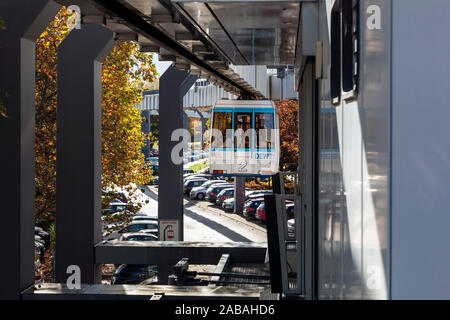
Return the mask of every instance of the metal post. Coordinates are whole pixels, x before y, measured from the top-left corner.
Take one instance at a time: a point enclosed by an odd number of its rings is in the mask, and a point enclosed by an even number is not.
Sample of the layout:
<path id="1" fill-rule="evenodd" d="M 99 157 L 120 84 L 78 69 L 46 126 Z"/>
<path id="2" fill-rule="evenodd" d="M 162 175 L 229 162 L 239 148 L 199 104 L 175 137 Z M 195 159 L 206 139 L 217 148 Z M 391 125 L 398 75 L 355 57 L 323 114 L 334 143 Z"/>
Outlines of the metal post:
<path id="1" fill-rule="evenodd" d="M 184 239 L 183 224 L 183 187 L 182 183 L 183 169 L 183 163 L 177 164 L 173 162 L 171 156 L 172 150 L 180 141 L 172 141 L 172 133 L 177 129 L 183 128 L 183 97 L 196 80 L 197 76 L 190 75 L 185 71 L 177 70 L 171 66 L 160 78 L 159 105 L 159 139 L 159 184 L 158 207 L 158 216 L 160 220 L 178 220 L 179 231 L 178 240 L 182 241 Z"/>
<path id="2" fill-rule="evenodd" d="M 235 203 L 234 212 L 237 214 L 243 214 L 243 210 L 245 199 L 245 184 L 246 178 L 244 177 L 236 177 L 235 180 L 234 194 L 235 198 Z"/>
<path id="3" fill-rule="evenodd" d="M 0 299 L 19 299 L 21 291 L 34 284 L 34 231 L 35 145 L 35 41 L 59 10 L 60 6 L 51 1 L 39 0 L 32 1 L 20 0 L 1 0 L 0 5 L 0 20 L 5 28 L 0 28 L 0 104 L 6 108 L 6 117 L 0 114 L 0 149 L 2 153 L 0 160 L 0 199 L 2 203 L 1 218 L 5 227 L 2 233 L 4 239 L 8 239 L 8 245 L 3 248 L 2 256 L 4 260 L 0 265 L 0 274 L 5 275 L 0 286 Z"/>
<path id="4" fill-rule="evenodd" d="M 56 281 L 65 283 L 68 276 L 66 272 L 69 265 L 76 265 L 81 268 L 81 283 L 98 283 L 101 279 L 100 266 L 95 264 L 94 245 L 101 241 L 101 158 L 102 62 L 114 46 L 113 32 L 102 26 L 86 24 L 81 26 L 80 30 L 73 30 L 61 44 L 58 49 L 58 101 L 57 124 L 57 203 L 56 226 Z"/>

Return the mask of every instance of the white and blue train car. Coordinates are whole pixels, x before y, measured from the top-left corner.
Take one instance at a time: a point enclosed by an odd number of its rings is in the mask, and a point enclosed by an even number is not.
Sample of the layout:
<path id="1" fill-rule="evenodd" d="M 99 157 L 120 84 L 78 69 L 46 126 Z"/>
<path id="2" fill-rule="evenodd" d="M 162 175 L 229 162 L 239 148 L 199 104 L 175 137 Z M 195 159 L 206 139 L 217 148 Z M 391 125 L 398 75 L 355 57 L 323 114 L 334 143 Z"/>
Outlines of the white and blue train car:
<path id="1" fill-rule="evenodd" d="M 278 112 L 273 101 L 267 100 L 218 100 L 212 109 L 212 116 L 210 144 L 210 172 L 215 175 L 222 176 L 240 176 L 265 177 L 270 176 L 278 172 L 280 151 L 279 118 Z"/>

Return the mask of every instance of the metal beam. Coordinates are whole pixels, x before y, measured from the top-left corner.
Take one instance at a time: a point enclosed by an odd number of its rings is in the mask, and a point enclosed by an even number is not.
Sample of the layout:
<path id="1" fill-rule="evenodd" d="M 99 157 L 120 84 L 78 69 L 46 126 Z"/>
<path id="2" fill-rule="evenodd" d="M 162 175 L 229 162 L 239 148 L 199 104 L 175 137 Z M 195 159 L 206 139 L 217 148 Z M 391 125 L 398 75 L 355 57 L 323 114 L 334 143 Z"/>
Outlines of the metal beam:
<path id="1" fill-rule="evenodd" d="M 100 282 L 100 266 L 95 265 L 93 246 L 101 240 L 101 158 L 102 62 L 114 45 L 113 32 L 103 26 L 86 24 L 78 30 L 74 29 L 58 47 L 58 102 L 57 125 L 57 207 L 56 230 L 56 281 L 65 283 L 68 276 L 66 272 L 68 266 L 76 265 L 81 268 L 81 283 L 95 283 Z M 79 207 L 79 200 L 83 198 L 83 208 Z"/>
<path id="2" fill-rule="evenodd" d="M 7 299 L 19 299 L 21 291 L 34 284 L 34 229 L 35 159 L 35 41 L 57 13 L 60 7 L 51 1 L 41 0 L 30 1 L 24 0 L 1 0 L 0 5 L 0 19 L 4 24 L 4 29 L 0 30 L 0 104 L 6 108 L 6 117 L 0 114 L 0 149 L 2 153 L 0 160 L 0 200 L 2 204 L 2 222 L 5 227 L 2 233 L 4 239 L 8 239 L 8 245 L 4 246 L 2 253 L 3 260 L 0 264 L 0 274 L 5 275 L 0 286 L 0 300 Z"/>
<path id="3" fill-rule="evenodd" d="M 223 243 L 201 242 L 171 241 L 131 242 L 119 241 L 105 241 L 95 246 L 96 263 L 101 264 L 143 264 L 174 265 L 183 257 L 189 258 L 189 264 L 216 264 L 224 253 L 230 254 L 231 258 L 231 262 L 248 263 L 264 263 L 267 247 L 266 243 L 229 242 Z"/>

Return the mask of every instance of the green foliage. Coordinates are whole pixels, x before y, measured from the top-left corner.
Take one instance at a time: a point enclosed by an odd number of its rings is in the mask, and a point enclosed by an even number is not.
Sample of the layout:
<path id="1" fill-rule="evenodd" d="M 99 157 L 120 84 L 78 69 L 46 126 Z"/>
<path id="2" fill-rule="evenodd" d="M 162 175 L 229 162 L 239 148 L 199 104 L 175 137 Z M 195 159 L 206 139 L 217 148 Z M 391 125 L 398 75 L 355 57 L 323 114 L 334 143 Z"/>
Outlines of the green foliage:
<path id="1" fill-rule="evenodd" d="M 190 165 L 190 169 L 192 169 L 196 174 L 196 172 L 205 168 L 209 166 L 209 165 L 206 160 L 204 161 L 203 161 L 199 163 L 195 164 L 191 166 Z"/>

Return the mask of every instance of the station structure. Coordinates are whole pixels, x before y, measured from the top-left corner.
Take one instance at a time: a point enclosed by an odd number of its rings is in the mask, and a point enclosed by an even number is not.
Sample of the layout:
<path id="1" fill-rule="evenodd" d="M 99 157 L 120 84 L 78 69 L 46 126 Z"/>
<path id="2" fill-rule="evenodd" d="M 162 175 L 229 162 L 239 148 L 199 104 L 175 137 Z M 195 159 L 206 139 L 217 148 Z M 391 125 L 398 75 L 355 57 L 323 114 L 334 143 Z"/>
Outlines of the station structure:
<path id="1" fill-rule="evenodd" d="M 4 248 L 0 274 L 6 275 L 0 287 L 0 299 L 81 299 L 85 298 L 146 299 L 194 298 L 353 299 L 450 299 L 449 248 L 450 241 L 449 188 L 450 175 L 448 139 L 450 44 L 442 35 L 450 26 L 450 3 L 445 0 L 288 0 L 281 1 L 176 0 L 2 0 L 0 6 L 0 98 L 6 107 L 8 118 L 0 117 L 0 193 L 3 235 L 10 242 Z M 142 51 L 158 53 L 161 60 L 174 62 L 159 81 L 159 219 L 183 221 L 182 165 L 171 162 L 170 153 L 177 142 L 170 139 L 173 131 L 183 127 L 183 98 L 198 78 L 205 79 L 240 99 L 265 99 L 265 95 L 237 72 L 234 66 L 290 66 L 294 74 L 299 103 L 299 158 L 297 171 L 275 175 L 273 179 L 274 195 L 265 197 L 267 216 L 268 243 L 192 243 L 183 241 L 183 228 L 179 228 L 178 241 L 155 242 L 147 245 L 101 241 L 101 63 L 117 41 L 139 41 Z M 73 29 L 58 49 L 56 283 L 35 287 L 33 269 L 35 101 L 35 41 L 64 4 L 81 14 L 80 27 Z M 154 263 L 162 266 L 161 278 L 168 282 L 155 286 L 100 286 L 100 265 L 105 263 L 124 264 Z M 185 281 L 187 262 L 194 264 L 217 264 L 218 287 L 179 285 Z M 259 284 L 240 287 L 224 285 L 224 276 L 250 264 L 258 264 L 262 271 L 267 262 L 271 269 L 260 275 Z M 287 237 L 283 203 L 288 199 L 295 203 L 294 237 Z M 68 266 L 80 266 L 83 287 L 77 291 L 66 287 Z M 287 178 L 295 182 L 294 194 L 286 194 L 283 183 Z M 79 199 L 83 199 L 83 210 L 79 209 Z M 167 270 L 175 265 L 174 274 Z"/>

